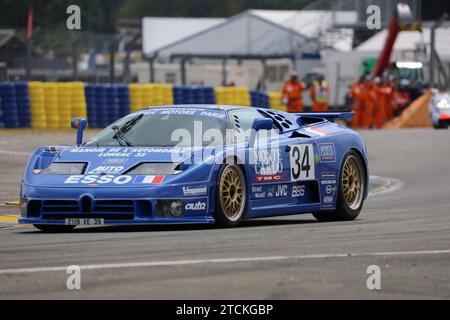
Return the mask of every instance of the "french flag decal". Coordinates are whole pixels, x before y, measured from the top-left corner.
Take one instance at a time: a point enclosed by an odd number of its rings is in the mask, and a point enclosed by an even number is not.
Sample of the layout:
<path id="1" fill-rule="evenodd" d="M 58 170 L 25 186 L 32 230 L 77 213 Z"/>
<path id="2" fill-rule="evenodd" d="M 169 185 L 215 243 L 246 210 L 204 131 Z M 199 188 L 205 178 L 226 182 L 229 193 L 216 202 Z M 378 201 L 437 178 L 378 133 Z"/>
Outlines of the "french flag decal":
<path id="1" fill-rule="evenodd" d="M 329 134 L 331 133 L 321 129 L 322 128 L 314 127 L 313 126 L 311 127 L 305 128 L 305 132 L 306 131 L 316 134 L 320 136 L 324 136 L 331 135 Z"/>
<path id="2" fill-rule="evenodd" d="M 164 178 L 164 176 L 160 176 L 149 175 L 145 176 L 138 176 L 134 179 L 133 183 L 136 184 L 160 184 L 163 182 Z"/>

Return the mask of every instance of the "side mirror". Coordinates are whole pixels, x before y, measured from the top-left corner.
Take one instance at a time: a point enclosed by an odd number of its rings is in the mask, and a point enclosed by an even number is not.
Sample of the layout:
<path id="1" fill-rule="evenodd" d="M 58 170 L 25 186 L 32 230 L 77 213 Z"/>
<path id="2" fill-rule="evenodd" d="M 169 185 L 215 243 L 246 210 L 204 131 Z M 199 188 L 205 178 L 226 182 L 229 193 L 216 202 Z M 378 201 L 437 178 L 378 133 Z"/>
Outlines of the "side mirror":
<path id="1" fill-rule="evenodd" d="M 79 147 L 82 144 L 83 140 L 83 133 L 85 129 L 87 126 L 87 121 L 83 118 L 78 118 L 80 117 L 72 119 L 71 123 L 71 127 L 75 129 L 77 129 L 77 138 L 76 143 Z"/>
<path id="2" fill-rule="evenodd" d="M 271 119 L 267 118 L 257 118 L 259 119 L 255 119 L 252 125 L 252 127 L 249 144 L 250 144 L 250 147 L 253 147 L 256 137 L 256 133 L 261 130 L 272 130 L 273 128 L 273 122 Z"/>

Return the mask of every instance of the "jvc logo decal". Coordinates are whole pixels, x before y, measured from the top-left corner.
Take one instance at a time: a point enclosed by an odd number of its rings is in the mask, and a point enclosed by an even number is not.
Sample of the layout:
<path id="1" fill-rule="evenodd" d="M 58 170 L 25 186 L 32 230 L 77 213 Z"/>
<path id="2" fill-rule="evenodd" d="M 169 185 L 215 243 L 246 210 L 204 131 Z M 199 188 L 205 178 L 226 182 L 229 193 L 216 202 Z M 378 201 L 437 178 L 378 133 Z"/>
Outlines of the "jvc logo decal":
<path id="1" fill-rule="evenodd" d="M 286 185 L 278 185 L 275 193 L 275 197 L 287 197 L 288 195 L 288 186 Z"/>
<path id="2" fill-rule="evenodd" d="M 185 207 L 185 210 L 188 211 L 198 211 L 205 210 L 206 208 L 206 202 L 199 201 L 195 203 L 187 203 Z"/>

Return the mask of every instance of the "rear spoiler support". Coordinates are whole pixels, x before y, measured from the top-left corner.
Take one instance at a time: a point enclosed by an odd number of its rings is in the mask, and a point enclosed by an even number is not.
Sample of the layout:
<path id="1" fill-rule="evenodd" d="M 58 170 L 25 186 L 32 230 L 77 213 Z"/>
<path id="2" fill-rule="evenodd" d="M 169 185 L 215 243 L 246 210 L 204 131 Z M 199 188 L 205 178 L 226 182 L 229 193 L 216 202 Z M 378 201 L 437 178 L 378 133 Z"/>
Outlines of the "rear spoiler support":
<path id="1" fill-rule="evenodd" d="M 350 120 L 355 114 L 354 112 L 336 112 L 332 113 L 329 112 L 325 113 L 297 113 L 295 114 L 301 117 L 322 118 L 323 118 L 329 121 L 334 122 L 336 119 L 344 121 Z"/>

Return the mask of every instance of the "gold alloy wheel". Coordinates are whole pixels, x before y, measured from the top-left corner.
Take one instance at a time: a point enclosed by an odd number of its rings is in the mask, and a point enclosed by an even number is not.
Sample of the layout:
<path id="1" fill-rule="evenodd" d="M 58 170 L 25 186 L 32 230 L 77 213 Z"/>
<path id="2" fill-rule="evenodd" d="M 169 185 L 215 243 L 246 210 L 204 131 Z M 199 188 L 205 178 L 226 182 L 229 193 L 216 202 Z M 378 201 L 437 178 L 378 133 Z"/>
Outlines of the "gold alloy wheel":
<path id="1" fill-rule="evenodd" d="M 343 196 L 345 201 L 347 205 L 350 209 L 355 210 L 359 208 L 363 200 L 364 179 L 365 179 L 361 162 L 359 160 L 356 156 L 350 155 L 345 161 L 343 168 L 342 177 L 342 186 Z"/>
<path id="2" fill-rule="evenodd" d="M 239 220 L 244 210 L 246 195 L 244 178 L 241 169 L 236 165 L 227 165 L 224 169 L 220 178 L 219 185 L 219 197 L 222 210 L 227 219 L 233 222 Z"/>

